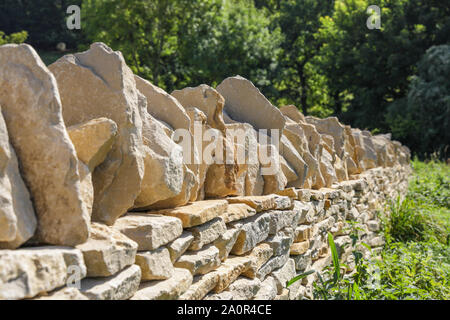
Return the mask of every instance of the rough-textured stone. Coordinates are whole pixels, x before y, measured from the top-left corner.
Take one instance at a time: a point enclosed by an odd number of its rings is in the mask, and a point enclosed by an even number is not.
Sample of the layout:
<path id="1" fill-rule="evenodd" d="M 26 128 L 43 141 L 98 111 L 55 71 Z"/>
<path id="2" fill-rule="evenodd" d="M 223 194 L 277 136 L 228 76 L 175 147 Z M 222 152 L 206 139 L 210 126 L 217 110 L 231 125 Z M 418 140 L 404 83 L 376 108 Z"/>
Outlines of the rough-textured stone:
<path id="1" fill-rule="evenodd" d="M 105 278 L 87 278 L 81 281 L 81 287 L 80 291 L 91 300 L 126 300 L 133 296 L 137 289 L 138 289 L 141 278 L 141 269 L 137 265 L 132 265 L 115 275 Z"/>
<path id="2" fill-rule="evenodd" d="M 283 115 L 291 119 L 292 120 L 297 123 L 306 121 L 304 116 L 299 110 L 296 106 L 292 105 L 288 105 L 286 106 L 281 106 L 280 109 Z"/>
<path id="3" fill-rule="evenodd" d="M 183 224 L 183 228 L 187 228 L 200 225 L 205 223 L 219 216 L 222 216 L 227 209 L 228 205 L 227 201 L 223 200 L 205 200 L 203 201 L 199 201 L 185 206 L 172 209 L 162 210 L 148 213 L 160 214 L 179 218 Z"/>
<path id="4" fill-rule="evenodd" d="M 0 203 L 2 204 L 0 210 L 0 249 L 15 249 L 32 237 L 36 229 L 37 223 L 33 207 L 28 190 L 19 172 L 18 161 L 14 149 L 10 144 L 7 129 L 0 108 Z"/>
<path id="5" fill-rule="evenodd" d="M 9 44 L 0 46 L 0 104 L 11 142 L 19 160 L 21 173 L 32 197 L 35 211 L 38 221 L 37 236 L 41 242 L 60 245 L 75 245 L 83 242 L 89 237 L 89 213 L 81 198 L 79 173 L 77 169 L 78 165 L 75 149 L 67 133 L 64 123 L 61 102 L 58 93 L 58 87 L 54 78 L 32 47 L 26 44 L 17 45 Z"/>
<path id="6" fill-rule="evenodd" d="M 311 238 L 313 229 L 312 228 L 311 226 L 307 225 L 302 225 L 295 228 L 295 235 L 294 242 L 300 242 L 308 240 Z"/>
<path id="7" fill-rule="evenodd" d="M 152 251 L 142 251 L 137 253 L 136 256 L 135 262 L 141 269 L 142 276 L 141 277 L 142 281 L 153 280 L 164 280 L 168 279 L 173 275 L 174 271 L 169 251 L 167 248 L 161 247 L 157 249 Z"/>
<path id="8" fill-rule="evenodd" d="M 218 273 L 210 273 L 194 277 L 193 283 L 186 292 L 182 294 L 179 298 L 181 300 L 200 300 L 204 298 L 217 284 L 219 277 Z"/>
<path id="9" fill-rule="evenodd" d="M 234 197 L 230 197 L 226 199 L 230 204 L 242 203 L 246 204 L 254 209 L 258 212 L 266 211 L 270 210 L 277 209 L 277 204 L 279 204 L 278 200 L 281 196 L 274 194 L 258 196 Z M 287 200 L 285 199 L 289 197 L 282 197 L 282 199 Z"/>
<path id="10" fill-rule="evenodd" d="M 256 214 L 256 210 L 244 203 L 230 203 L 228 206 L 227 210 L 223 213 L 222 218 L 223 218 L 225 223 L 229 223 L 235 221 L 241 220 L 255 215 Z"/>
<path id="11" fill-rule="evenodd" d="M 167 244 L 180 236 L 183 231 L 181 221 L 177 218 L 166 216 L 151 214 L 129 214 L 117 220 L 113 227 L 137 243 L 139 251 L 150 250 L 154 250 L 163 245 Z"/>
<path id="12" fill-rule="evenodd" d="M 254 85 L 248 80 L 239 76 L 226 78 L 217 88 L 217 90 L 225 99 L 225 104 L 224 111 L 233 119 L 242 122 L 250 123 L 255 129 L 276 129 L 280 130 L 280 137 L 286 120 L 280 111 L 270 103 Z"/>
<path id="13" fill-rule="evenodd" d="M 237 239 L 240 232 L 240 228 L 232 228 L 220 235 L 220 236 L 216 241 L 215 239 L 214 244 L 219 250 L 219 256 L 222 261 L 226 260 L 234 245 Z"/>
<path id="14" fill-rule="evenodd" d="M 262 280 L 269 274 L 274 270 L 282 267 L 289 259 L 289 254 L 284 255 L 276 256 L 275 256 L 268 260 L 258 271 L 256 275 L 256 277 Z"/>
<path id="15" fill-rule="evenodd" d="M 204 224 L 187 229 L 191 232 L 194 238 L 188 249 L 189 250 L 200 250 L 203 246 L 211 243 L 218 239 L 221 235 L 225 233 L 227 229 L 226 226 L 221 217 L 218 217 Z"/>
<path id="16" fill-rule="evenodd" d="M 94 172 L 92 177 L 95 193 L 92 217 L 96 221 L 101 221 L 111 226 L 117 218 L 125 213 L 133 204 L 141 189 L 141 182 L 144 175 L 144 164 L 143 160 L 145 155 L 142 151 L 143 144 L 142 133 L 142 121 L 139 110 L 143 108 L 144 99 L 139 99 L 140 94 L 136 88 L 133 73 L 126 64 L 122 54 L 114 51 L 102 43 L 93 43 L 88 51 L 64 56 L 48 67 L 56 77 L 63 107 L 63 117 L 66 125 L 71 126 L 102 117 L 106 117 L 117 123 L 118 133 L 111 150 L 106 159 Z"/>
<path id="17" fill-rule="evenodd" d="M 234 227 L 240 228 L 240 232 L 237 239 L 235 244 L 232 249 L 231 253 L 237 255 L 241 255 L 246 253 L 255 247 L 259 243 L 263 241 L 267 238 L 269 234 L 270 216 L 267 214 L 262 214 L 245 219 L 231 224 Z"/>
<path id="18" fill-rule="evenodd" d="M 50 247 L 37 247 L 24 249 L 8 250 L 0 250 L 0 299 L 15 299 L 30 298 L 35 296 L 40 293 L 53 291 L 52 290 L 65 285 L 71 275 L 78 276 L 83 279 L 86 275 L 86 267 L 84 264 L 82 253 L 77 249 L 62 247 Z"/>
<path id="19" fill-rule="evenodd" d="M 84 259 L 87 269 L 87 277 L 105 277 L 113 275 L 128 266 L 134 264 L 136 252 L 138 247 L 137 243 L 128 238 L 117 230 L 98 223 L 93 223 L 91 227 L 91 234 L 87 242 L 76 247 L 78 249 L 83 253 Z"/>
<path id="20" fill-rule="evenodd" d="M 278 291 L 276 282 L 274 278 L 270 276 L 268 276 L 265 280 L 261 282 L 261 286 L 256 295 L 253 300 L 274 300 L 277 295 Z"/>
<path id="21" fill-rule="evenodd" d="M 285 265 L 283 267 L 276 270 L 271 273 L 271 276 L 275 279 L 277 287 L 278 293 L 281 294 L 283 288 L 286 288 L 287 282 L 288 281 L 295 277 L 296 274 L 295 263 L 293 259 L 289 259 Z"/>
<path id="22" fill-rule="evenodd" d="M 181 236 L 171 242 L 167 245 L 168 250 L 169 250 L 171 261 L 172 263 L 176 261 L 188 248 L 194 239 L 194 237 L 191 232 L 185 231 L 184 231 Z"/>
<path id="23" fill-rule="evenodd" d="M 280 234 L 273 235 L 266 239 L 265 243 L 269 244 L 273 251 L 273 255 L 276 256 L 285 255 L 289 253 L 289 250 L 293 242 L 293 237 L 294 236 L 285 234 L 282 232 L 278 233 Z"/>
<path id="24" fill-rule="evenodd" d="M 296 210 L 275 210 L 268 213 L 270 217 L 269 230 L 269 234 L 275 234 L 282 229 L 286 227 L 291 227 L 296 228 L 297 224 L 300 214 L 300 212 Z"/>
<path id="25" fill-rule="evenodd" d="M 219 293 L 223 291 L 233 282 L 245 271 L 249 268 L 251 261 L 248 257 L 240 257 L 230 256 L 220 267 L 213 272 L 213 273 L 218 275 L 218 279 L 217 284 L 213 289 L 214 293 Z"/>
<path id="26" fill-rule="evenodd" d="M 271 245 L 267 243 L 261 243 L 254 248 L 247 256 L 251 261 L 249 268 L 242 274 L 250 278 L 255 278 L 258 270 L 273 256 L 273 249 Z"/>
<path id="27" fill-rule="evenodd" d="M 258 278 L 253 279 L 249 279 L 242 277 L 240 277 L 229 286 L 227 290 L 232 294 L 233 298 L 232 300 L 249 300 L 253 298 L 258 292 L 261 287 L 261 282 Z"/>
<path id="28" fill-rule="evenodd" d="M 174 266 L 178 268 L 182 268 L 187 269 L 194 275 L 206 274 L 211 271 L 218 268 L 220 266 L 221 262 L 219 255 L 219 249 L 213 245 L 209 245 L 201 250 L 193 252 L 189 251 L 181 256 L 175 263 Z"/>
<path id="29" fill-rule="evenodd" d="M 312 263 L 311 251 L 309 249 L 308 251 L 301 255 L 297 255 L 291 256 L 295 263 L 296 270 L 303 272 L 304 271 L 310 267 Z"/>
<path id="30" fill-rule="evenodd" d="M 78 159 L 84 162 L 88 166 L 90 173 L 106 159 L 108 153 L 111 149 L 114 143 L 118 130 L 116 123 L 110 119 L 102 117 L 102 118 L 95 119 L 82 123 L 71 126 L 67 128 L 68 133 L 77 153 Z"/>
<path id="31" fill-rule="evenodd" d="M 161 281 L 155 281 L 143 282 L 131 300 L 175 300 L 179 298 L 184 292 L 186 292 L 191 285 L 193 280 L 193 277 L 189 270 L 177 268 L 175 268 L 174 275 L 169 279 Z"/>
<path id="32" fill-rule="evenodd" d="M 310 243 L 309 243 L 308 239 L 307 241 L 299 242 L 292 244 L 291 248 L 290 249 L 290 255 L 301 255 L 305 253 L 309 248 Z"/>

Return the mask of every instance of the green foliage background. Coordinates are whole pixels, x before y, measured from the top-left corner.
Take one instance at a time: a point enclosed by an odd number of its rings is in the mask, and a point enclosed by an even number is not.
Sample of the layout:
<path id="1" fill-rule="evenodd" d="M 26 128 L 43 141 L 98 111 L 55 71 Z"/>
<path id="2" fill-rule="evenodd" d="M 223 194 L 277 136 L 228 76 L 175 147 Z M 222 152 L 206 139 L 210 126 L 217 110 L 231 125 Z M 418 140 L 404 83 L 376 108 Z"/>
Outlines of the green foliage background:
<path id="1" fill-rule="evenodd" d="M 69 52 L 86 49 L 91 42 L 102 41 L 116 50 L 121 50 L 133 71 L 168 91 L 206 83 L 215 86 L 227 77 L 239 74 L 253 81 L 275 105 L 294 104 L 304 113 L 322 117 L 336 115 L 345 123 L 374 132 L 392 132 L 394 138 L 409 146 L 418 156 L 425 157 L 433 153 L 444 159 L 449 157 L 450 69 L 450 0 L 229 0 L 54 0 L 32 1 L 3 0 L 0 4 L 0 42 L 22 42 L 25 38 L 5 38 L 5 34 L 12 34 L 26 30 L 28 34 L 27 42 L 36 47 L 46 63 L 51 63 L 63 53 L 55 51 L 56 43 L 65 42 Z M 67 17 L 66 8 L 71 4 L 80 5 L 82 10 L 82 30 L 68 30 L 65 25 Z M 369 17 L 367 10 L 369 5 L 378 5 L 381 9 L 381 29 L 368 30 L 366 23 Z"/>

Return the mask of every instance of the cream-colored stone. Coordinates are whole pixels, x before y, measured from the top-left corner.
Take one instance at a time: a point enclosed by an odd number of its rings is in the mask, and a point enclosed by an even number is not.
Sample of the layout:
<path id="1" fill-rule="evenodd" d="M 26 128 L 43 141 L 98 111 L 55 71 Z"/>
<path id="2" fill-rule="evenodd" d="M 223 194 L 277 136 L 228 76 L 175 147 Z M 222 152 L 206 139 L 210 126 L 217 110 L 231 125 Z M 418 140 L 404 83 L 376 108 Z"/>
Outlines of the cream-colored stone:
<path id="1" fill-rule="evenodd" d="M 227 290 L 232 294 L 233 298 L 232 300 L 249 300 L 253 298 L 258 292 L 261 287 L 261 282 L 258 278 L 253 279 L 249 279 L 242 277 L 240 277 L 230 285 Z"/>
<path id="2" fill-rule="evenodd" d="M 232 228 L 220 235 L 220 236 L 216 241 L 215 239 L 214 244 L 219 250 L 219 256 L 221 260 L 221 261 L 225 261 L 230 253 L 237 239 L 240 232 L 240 228 Z"/>
<path id="3" fill-rule="evenodd" d="M 82 251 L 87 270 L 87 277 L 105 277 L 113 275 L 130 265 L 134 263 L 138 246 L 137 243 L 128 238 L 117 230 L 98 223 L 93 223 L 91 226 L 91 234 L 87 242 L 75 247 Z"/>
<path id="4" fill-rule="evenodd" d="M 20 172 L 30 192 L 38 222 L 36 235 L 41 242 L 59 245 L 75 245 L 83 242 L 89 237 L 89 213 L 81 198 L 79 173 L 77 169 L 78 165 L 75 149 L 67 133 L 64 123 L 60 98 L 58 92 L 58 87 L 54 77 L 44 64 L 32 47 L 26 44 L 17 45 L 13 44 L 0 46 L 0 103 L 11 143 L 17 155 L 20 166 Z"/>
<path id="5" fill-rule="evenodd" d="M 118 131 L 116 123 L 110 119 L 102 117 L 102 118 L 95 119 L 68 127 L 67 130 L 70 138 L 77 152 L 78 159 L 84 162 L 88 166 L 90 173 L 100 164 L 104 161 L 112 147 Z"/>
<path id="6" fill-rule="evenodd" d="M 71 287 L 65 287 L 65 288 L 53 291 L 48 294 L 45 294 L 36 298 L 33 299 L 35 300 L 88 300 L 90 299 L 81 293 L 77 288 Z"/>
<path id="7" fill-rule="evenodd" d="M 179 300 L 200 300 L 204 298 L 217 284 L 219 277 L 218 273 L 207 273 L 207 274 L 194 277 L 193 283 L 186 292 L 182 294 L 179 298 Z"/>
<path id="8" fill-rule="evenodd" d="M 245 271 L 242 274 L 250 278 L 255 278 L 258 270 L 273 256 L 273 248 L 267 243 L 261 243 L 254 248 L 247 256 L 251 261 L 249 268 Z"/>
<path id="9" fill-rule="evenodd" d="M 17 158 L 13 148 L 10 144 L 7 129 L 0 108 L 0 203 L 2 204 L 0 208 L 0 249 L 15 249 L 32 237 L 36 229 L 37 222 L 33 207 L 28 190 L 20 174 Z"/>
<path id="10" fill-rule="evenodd" d="M 158 281 L 150 281 L 141 283 L 140 287 L 133 297 L 131 297 L 131 300 L 175 300 L 179 298 L 184 292 L 186 292 L 191 285 L 193 280 L 193 277 L 189 270 L 177 268 L 175 268 L 174 275 L 170 278 L 166 280 Z"/>
<path id="11" fill-rule="evenodd" d="M 183 224 L 183 228 L 187 228 L 200 225 L 205 223 L 217 217 L 222 216 L 227 209 L 228 205 L 227 201 L 223 200 L 206 200 L 202 201 L 199 201 L 180 207 L 172 209 L 162 210 L 148 213 L 165 215 L 175 217 L 180 219 Z"/>
<path id="12" fill-rule="evenodd" d="M 181 256 L 175 263 L 174 266 L 177 268 L 182 268 L 187 269 L 194 275 L 206 274 L 216 269 L 220 266 L 221 262 L 219 255 L 219 249 L 213 245 L 209 245 L 198 251 L 189 251 Z"/>
<path id="13" fill-rule="evenodd" d="M 230 256 L 220 267 L 212 273 L 218 275 L 218 279 L 217 284 L 212 290 L 216 293 L 220 293 L 226 289 L 227 289 L 229 285 L 233 282 L 245 271 L 249 268 L 251 261 L 248 257 L 240 257 Z"/>
<path id="14" fill-rule="evenodd" d="M 287 284 L 287 282 L 296 276 L 296 274 L 295 263 L 293 259 L 289 259 L 286 264 L 282 267 L 272 272 L 271 275 L 275 280 L 277 286 L 278 294 L 282 293 L 283 288 L 286 288 Z"/>
<path id="15" fill-rule="evenodd" d="M 277 291 L 278 293 L 276 282 L 274 278 L 270 276 L 268 276 L 265 280 L 261 282 L 261 286 L 253 300 L 262 300 L 260 301 L 266 300 L 264 301 L 273 300 L 277 295 Z"/>
<path id="16" fill-rule="evenodd" d="M 187 229 L 191 232 L 194 238 L 188 249 L 189 250 L 200 250 L 203 246 L 211 243 L 218 239 L 221 235 L 225 233 L 227 229 L 226 226 L 221 217 L 218 217 L 204 224 Z"/>
<path id="17" fill-rule="evenodd" d="M 114 225 L 113 228 L 123 233 L 123 234 L 137 243 L 139 251 L 154 250 L 176 239 L 182 234 L 183 230 L 181 222 L 179 219 L 172 217 L 153 214 L 129 214 L 118 219 Z"/>
<path id="18" fill-rule="evenodd" d="M 171 260 L 172 264 L 173 263 L 186 251 L 194 239 L 192 233 L 187 231 L 183 231 L 182 235 L 168 244 L 167 247 L 169 251 Z"/>
<path id="19" fill-rule="evenodd" d="M 234 246 L 231 251 L 234 255 L 241 255 L 246 253 L 253 249 L 257 244 L 263 241 L 268 237 L 269 233 L 270 217 L 268 214 L 264 213 L 264 214 L 251 217 L 237 222 L 231 223 L 231 227 L 240 228 L 240 232 Z"/>
<path id="20" fill-rule="evenodd" d="M 138 289 L 141 278 L 141 269 L 136 265 L 131 265 L 117 274 L 106 278 L 87 278 L 81 281 L 81 287 L 80 291 L 91 300 L 126 300 L 133 296 Z"/>
<path id="21" fill-rule="evenodd" d="M 222 218 L 223 218 L 225 223 L 229 223 L 235 221 L 241 220 L 255 215 L 256 214 L 256 210 L 244 203 L 230 203 L 228 206 L 227 210 L 223 213 Z"/>
<path id="22" fill-rule="evenodd" d="M 68 282 L 70 276 L 78 276 L 80 279 L 86 277 L 86 267 L 84 264 L 83 256 L 80 250 L 66 247 L 36 247 L 24 249 L 10 250 L 0 250 L 0 299 L 4 299 L 11 300 L 16 299 L 31 298 L 40 293 L 49 292 L 64 285 Z"/>
<path id="23" fill-rule="evenodd" d="M 302 225 L 295 228 L 295 237 L 294 242 L 300 242 L 308 240 L 312 237 L 312 227 L 308 225 Z"/>
<path id="24" fill-rule="evenodd" d="M 56 77 L 63 107 L 62 111 L 65 124 L 71 126 L 102 117 L 107 117 L 117 124 L 118 132 L 112 147 L 105 160 L 93 173 L 92 179 L 95 191 L 92 220 L 112 225 L 116 219 L 133 207 L 134 201 L 140 192 L 142 179 L 144 175 L 144 161 L 142 129 L 142 121 L 140 111 L 144 106 L 145 100 L 136 88 L 134 76 L 120 52 L 116 52 L 102 43 L 93 43 L 88 51 L 64 56 L 48 67 Z"/>
<path id="25" fill-rule="evenodd" d="M 169 251 L 167 248 L 161 247 L 157 249 L 152 251 L 142 251 L 137 253 L 136 256 L 135 262 L 141 269 L 142 276 L 141 277 L 142 281 L 155 280 L 164 280 L 168 279 L 173 275 L 174 271 Z"/>

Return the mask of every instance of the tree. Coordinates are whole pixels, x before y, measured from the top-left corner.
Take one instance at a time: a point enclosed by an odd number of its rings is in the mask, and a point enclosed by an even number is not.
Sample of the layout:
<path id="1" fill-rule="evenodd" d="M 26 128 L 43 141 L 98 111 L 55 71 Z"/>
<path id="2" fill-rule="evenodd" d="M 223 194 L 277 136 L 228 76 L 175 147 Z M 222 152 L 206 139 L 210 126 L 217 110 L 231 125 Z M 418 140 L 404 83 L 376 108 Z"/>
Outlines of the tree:
<path id="1" fill-rule="evenodd" d="M 26 31 L 22 31 L 17 33 L 12 33 L 14 34 L 7 35 L 2 31 L 0 31 L 0 45 L 6 44 L 9 43 L 14 43 L 19 44 L 25 42 L 28 36 L 28 34 Z"/>
<path id="2" fill-rule="evenodd" d="M 450 83 L 449 79 L 450 71 L 450 45 L 432 46 L 426 53 L 417 65 L 417 75 L 412 78 L 407 97 L 399 100 L 390 105 L 388 111 L 387 120 L 395 136 L 404 141 L 419 155 L 424 156 L 437 152 L 440 157 L 445 159 L 449 156 L 450 136 Z"/>
<path id="3" fill-rule="evenodd" d="M 320 54 L 320 69 L 327 79 L 327 85 L 334 99 L 335 114 L 342 114 L 342 119 L 353 126 L 357 127 L 387 131 L 390 129 L 385 117 L 388 105 L 406 96 L 411 78 L 415 72 L 417 63 L 429 47 L 450 42 L 450 8 L 447 1 L 432 0 L 428 1 L 416 0 L 336 0 L 333 15 L 321 19 L 322 25 L 317 36 L 323 43 Z M 367 15 L 366 11 L 369 5 L 378 5 L 381 9 L 381 30 L 369 30 L 366 25 Z"/>
<path id="4" fill-rule="evenodd" d="M 281 2 L 279 14 L 275 21 L 280 27 L 284 37 L 282 44 L 283 53 L 281 57 L 278 80 L 279 98 L 280 102 L 296 104 L 300 106 L 304 114 L 307 114 L 309 108 L 313 108 L 320 109 L 329 104 L 329 100 L 326 93 L 325 80 L 317 71 L 314 64 L 314 60 L 320 49 L 320 41 L 317 39 L 316 34 L 321 24 L 319 18 L 331 13 L 333 1 L 331 0 L 322 1 L 310 0 L 290 0 Z"/>

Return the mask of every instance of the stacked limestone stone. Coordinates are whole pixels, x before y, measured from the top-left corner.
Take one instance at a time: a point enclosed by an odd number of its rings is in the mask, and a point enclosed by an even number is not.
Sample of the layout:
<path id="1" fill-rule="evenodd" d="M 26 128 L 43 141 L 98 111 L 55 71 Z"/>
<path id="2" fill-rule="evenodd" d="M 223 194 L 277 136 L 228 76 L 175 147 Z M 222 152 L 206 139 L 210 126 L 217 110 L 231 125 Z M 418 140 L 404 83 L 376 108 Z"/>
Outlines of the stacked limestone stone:
<path id="1" fill-rule="evenodd" d="M 343 125 L 335 118 L 321 119 L 303 116 L 294 106 L 274 107 L 251 82 L 239 76 L 226 79 L 215 89 L 206 85 L 174 91 L 171 95 L 131 72 L 120 52 L 115 52 L 102 43 L 94 43 L 88 51 L 65 56 L 47 68 L 31 46 L 25 45 L 3 45 L 0 51 L 0 299 L 293 299 L 312 298 L 312 284 L 315 274 L 286 289 L 286 281 L 303 271 L 320 270 L 331 262 L 326 233 L 333 233 L 342 259 L 352 266 L 348 219 L 363 224 L 362 240 L 378 250 L 383 246 L 377 212 L 387 201 L 405 193 L 409 172 L 409 150 L 386 135 L 373 136 L 369 133 Z M 196 130 L 208 130 L 216 136 L 213 145 L 220 144 L 224 151 L 212 153 L 213 159 L 219 159 L 231 154 L 231 162 L 207 161 L 199 157 L 206 143 L 196 135 Z M 237 129 L 244 133 L 245 140 L 236 140 L 227 133 Z M 253 161 L 239 162 L 238 147 Z M 269 163 L 255 150 L 268 151 Z M 179 129 L 183 129 L 187 136 L 177 137 Z M 276 171 L 266 171 L 271 165 Z M 192 151 L 187 157 L 186 148 Z"/>

